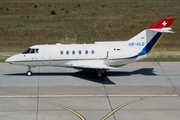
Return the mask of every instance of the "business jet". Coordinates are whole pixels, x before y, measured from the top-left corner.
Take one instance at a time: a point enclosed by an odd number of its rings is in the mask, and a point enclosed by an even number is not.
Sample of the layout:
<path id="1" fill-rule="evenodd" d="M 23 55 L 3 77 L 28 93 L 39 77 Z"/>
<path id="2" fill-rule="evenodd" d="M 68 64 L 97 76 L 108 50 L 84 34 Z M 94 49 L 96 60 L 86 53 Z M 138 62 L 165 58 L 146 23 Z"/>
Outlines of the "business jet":
<path id="1" fill-rule="evenodd" d="M 5 60 L 5 62 L 12 64 L 26 66 L 28 67 L 27 76 L 32 76 L 31 68 L 34 67 L 48 66 L 63 67 L 82 69 L 92 69 L 96 73 L 99 78 L 104 74 L 106 70 L 119 69 L 123 66 L 130 63 L 141 60 L 149 56 L 164 34 L 165 33 L 174 33 L 170 27 L 173 22 L 174 22 L 175 18 L 163 18 L 150 26 L 138 34 L 127 41 L 114 41 L 100 42 L 96 42 L 93 44 L 61 44 L 59 43 L 51 45 L 46 44 L 44 45 L 35 45 L 30 47 L 22 53 L 12 56 Z"/>

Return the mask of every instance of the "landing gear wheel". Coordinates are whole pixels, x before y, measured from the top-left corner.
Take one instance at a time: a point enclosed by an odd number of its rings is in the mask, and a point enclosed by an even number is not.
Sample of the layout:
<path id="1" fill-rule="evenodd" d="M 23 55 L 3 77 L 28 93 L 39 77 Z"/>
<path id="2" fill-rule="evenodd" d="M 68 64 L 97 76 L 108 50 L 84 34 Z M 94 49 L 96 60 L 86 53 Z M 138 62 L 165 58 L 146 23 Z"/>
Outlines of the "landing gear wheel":
<path id="1" fill-rule="evenodd" d="M 102 77 L 106 71 L 107 70 L 101 69 L 96 69 L 97 77 Z"/>
<path id="2" fill-rule="evenodd" d="M 26 74 L 27 76 L 31 76 L 32 74 L 31 70 L 31 66 L 28 66 L 28 70 Z"/>
<path id="3" fill-rule="evenodd" d="M 102 73 L 98 73 L 97 75 L 98 77 L 102 77 Z"/>
<path id="4" fill-rule="evenodd" d="M 32 72 L 31 71 L 27 71 L 26 75 L 29 76 L 33 75 L 32 74 Z"/>

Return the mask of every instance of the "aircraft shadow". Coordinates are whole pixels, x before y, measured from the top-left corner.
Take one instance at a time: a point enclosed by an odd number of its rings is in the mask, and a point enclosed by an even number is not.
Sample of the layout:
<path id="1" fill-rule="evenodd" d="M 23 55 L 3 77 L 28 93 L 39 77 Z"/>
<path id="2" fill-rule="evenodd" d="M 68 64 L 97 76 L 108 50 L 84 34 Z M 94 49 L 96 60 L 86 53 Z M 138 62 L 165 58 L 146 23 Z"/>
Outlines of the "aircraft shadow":
<path id="1" fill-rule="evenodd" d="M 91 70 L 81 70 L 83 71 L 73 72 L 55 72 L 57 73 L 53 72 L 50 72 L 46 73 L 48 72 L 33 73 L 32 76 L 71 76 L 75 77 L 80 78 L 83 80 L 86 80 L 102 84 L 112 84 L 112 85 L 116 83 L 112 82 L 105 74 L 103 77 L 99 78 L 93 73 L 92 72 Z M 26 76 L 26 73 L 13 73 L 9 74 L 4 74 L 2 75 L 11 76 Z"/>
<path id="2" fill-rule="evenodd" d="M 107 72 L 107 76 L 126 76 L 137 75 L 152 76 L 156 76 L 158 75 L 154 73 L 154 68 L 143 68 L 133 71 L 129 72 L 119 71 L 114 71 L 110 72 L 112 71 Z"/>
<path id="3" fill-rule="evenodd" d="M 117 71 L 109 71 L 104 74 L 103 77 L 99 78 L 93 73 L 92 72 L 91 70 L 83 70 L 76 72 L 50 72 L 46 73 L 48 72 L 33 73 L 33 76 L 71 76 L 83 79 L 84 80 L 86 80 L 94 82 L 103 84 L 107 84 L 111 85 L 115 84 L 115 83 L 111 81 L 108 77 L 109 76 L 124 76 L 139 75 L 152 76 L 156 76 L 158 75 L 153 72 L 154 68 L 141 68 L 143 69 L 139 69 L 134 71 L 129 72 Z M 4 74 L 2 75 L 15 76 L 26 76 L 26 74 L 24 73 L 12 73 L 10 74 Z"/>

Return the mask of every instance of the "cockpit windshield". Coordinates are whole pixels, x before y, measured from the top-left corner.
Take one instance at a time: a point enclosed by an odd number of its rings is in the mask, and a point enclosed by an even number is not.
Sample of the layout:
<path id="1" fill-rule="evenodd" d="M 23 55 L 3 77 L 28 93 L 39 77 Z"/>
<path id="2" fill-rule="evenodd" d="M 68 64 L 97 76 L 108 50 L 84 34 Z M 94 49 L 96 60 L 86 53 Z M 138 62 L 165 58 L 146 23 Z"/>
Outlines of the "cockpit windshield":
<path id="1" fill-rule="evenodd" d="M 34 54 L 37 53 L 35 54 L 39 53 L 39 49 L 33 48 L 29 48 L 23 52 L 21 53 L 24 54 Z"/>

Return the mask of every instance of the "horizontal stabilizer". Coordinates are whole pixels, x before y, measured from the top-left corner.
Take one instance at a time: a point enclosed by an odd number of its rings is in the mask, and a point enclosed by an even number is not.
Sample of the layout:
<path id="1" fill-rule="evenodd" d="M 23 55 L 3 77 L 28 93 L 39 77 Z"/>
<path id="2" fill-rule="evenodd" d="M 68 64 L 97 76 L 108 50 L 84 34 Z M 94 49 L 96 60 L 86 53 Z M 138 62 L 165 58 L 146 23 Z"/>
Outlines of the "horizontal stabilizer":
<path id="1" fill-rule="evenodd" d="M 168 28 L 164 28 L 156 29 L 155 28 L 151 29 L 146 29 L 149 30 L 159 32 L 172 33 L 176 33 L 172 31 L 169 31 L 173 29 L 169 27 Z"/>

